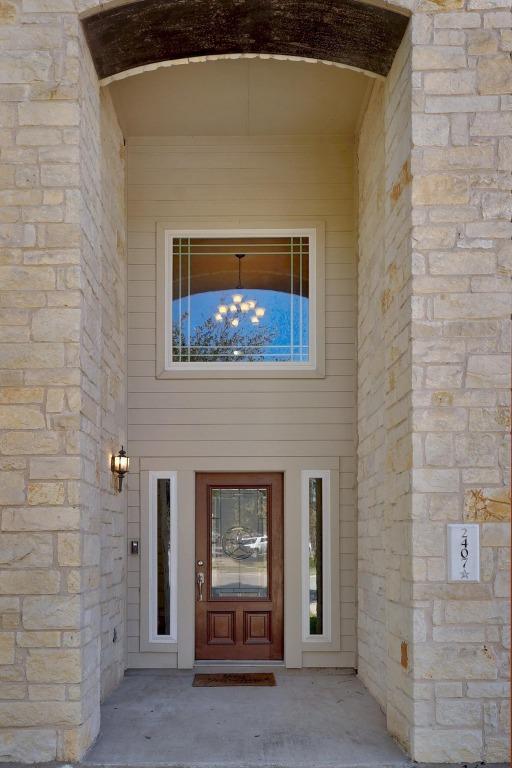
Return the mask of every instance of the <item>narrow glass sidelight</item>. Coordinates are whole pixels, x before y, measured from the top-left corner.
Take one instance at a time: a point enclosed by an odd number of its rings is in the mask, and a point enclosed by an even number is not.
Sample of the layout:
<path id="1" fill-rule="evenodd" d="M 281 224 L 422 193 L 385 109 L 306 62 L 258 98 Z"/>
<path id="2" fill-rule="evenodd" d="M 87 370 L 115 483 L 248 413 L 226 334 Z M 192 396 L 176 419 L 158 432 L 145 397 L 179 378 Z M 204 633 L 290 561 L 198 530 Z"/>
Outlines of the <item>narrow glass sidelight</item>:
<path id="1" fill-rule="evenodd" d="M 157 507 L 156 511 L 157 537 L 157 548 L 156 557 L 157 569 L 156 600 L 156 614 L 157 635 L 166 636 L 170 635 L 171 609 L 170 593 L 171 587 L 171 558 L 173 554 L 171 550 L 171 521 L 170 480 L 159 478 L 157 482 Z"/>
<path id="2" fill-rule="evenodd" d="M 149 641 L 157 643 L 175 643 L 177 638 L 177 509 L 176 472 L 150 472 L 149 537 L 149 614 Z"/>
<path id="3" fill-rule="evenodd" d="M 330 473 L 326 471 L 313 471 L 305 470 L 302 474 L 302 551 L 303 617 L 302 621 L 303 631 L 303 641 L 314 640 L 330 641 L 331 619 L 331 588 L 330 555 L 331 540 L 330 531 Z"/>
<path id="4" fill-rule="evenodd" d="M 323 504 L 322 500 L 323 486 L 323 478 L 309 478 L 309 485 L 309 579 L 310 583 L 309 594 L 309 623 L 310 635 L 315 636 L 323 634 L 324 595 L 323 590 Z"/>

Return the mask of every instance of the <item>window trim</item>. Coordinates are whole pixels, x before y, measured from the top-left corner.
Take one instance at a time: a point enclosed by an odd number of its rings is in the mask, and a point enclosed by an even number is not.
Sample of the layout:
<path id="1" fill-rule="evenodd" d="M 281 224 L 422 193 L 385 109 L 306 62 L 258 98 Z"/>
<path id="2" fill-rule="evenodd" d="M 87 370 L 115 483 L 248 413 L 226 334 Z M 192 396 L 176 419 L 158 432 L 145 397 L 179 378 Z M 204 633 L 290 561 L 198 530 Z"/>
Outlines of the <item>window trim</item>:
<path id="1" fill-rule="evenodd" d="M 159 255 L 157 269 L 157 378 L 199 378 L 294 377 L 321 377 L 325 376 L 324 307 L 324 248 L 325 230 L 324 223 L 319 221 L 307 222 L 303 226 L 286 221 L 283 225 L 270 228 L 251 225 L 245 227 L 186 226 L 184 222 L 158 222 L 157 233 Z M 309 301 L 309 330 L 310 358 L 307 363 L 290 362 L 268 363 L 170 363 L 170 343 L 172 336 L 171 298 L 172 272 L 172 240 L 176 237 L 231 237 L 260 237 L 279 236 L 293 237 L 306 236 L 310 238 L 309 257 L 310 292 Z"/>
<path id="2" fill-rule="evenodd" d="M 148 611 L 146 618 L 148 630 L 148 643 L 161 645 L 176 644 L 178 636 L 177 622 L 178 554 L 178 512 L 177 471 L 149 471 L 148 526 L 147 542 L 148 546 L 148 603 L 147 601 Z M 171 552 L 175 556 L 171 558 L 170 577 L 170 635 L 158 635 L 157 630 L 156 595 L 157 573 L 156 539 L 157 535 L 157 483 L 158 479 L 168 479 L 170 483 L 170 536 Z"/>
<path id="3" fill-rule="evenodd" d="M 301 543 L 302 577 L 302 641 L 307 644 L 326 643 L 331 643 L 332 611 L 332 584 L 331 551 L 332 544 L 331 529 L 331 470 L 302 470 L 301 475 Z M 323 484 L 322 501 L 322 535 L 323 543 L 322 566 L 323 602 L 323 632 L 320 636 L 310 634 L 309 595 L 310 588 L 309 573 L 309 480 L 315 478 L 322 479 Z"/>

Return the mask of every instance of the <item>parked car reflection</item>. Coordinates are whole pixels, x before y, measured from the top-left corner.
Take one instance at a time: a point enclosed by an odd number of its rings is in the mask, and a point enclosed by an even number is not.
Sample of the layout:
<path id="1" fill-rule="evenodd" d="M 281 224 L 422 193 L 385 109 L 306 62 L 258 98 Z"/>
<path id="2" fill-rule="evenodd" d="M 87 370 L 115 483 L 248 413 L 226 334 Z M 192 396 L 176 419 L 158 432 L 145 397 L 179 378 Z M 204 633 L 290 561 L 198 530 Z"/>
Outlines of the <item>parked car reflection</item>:
<path id="1" fill-rule="evenodd" d="M 245 549 L 250 551 L 251 555 L 256 558 L 265 556 L 267 554 L 268 542 L 268 535 L 255 535 L 257 536 L 248 537 L 243 539 L 242 543 Z"/>

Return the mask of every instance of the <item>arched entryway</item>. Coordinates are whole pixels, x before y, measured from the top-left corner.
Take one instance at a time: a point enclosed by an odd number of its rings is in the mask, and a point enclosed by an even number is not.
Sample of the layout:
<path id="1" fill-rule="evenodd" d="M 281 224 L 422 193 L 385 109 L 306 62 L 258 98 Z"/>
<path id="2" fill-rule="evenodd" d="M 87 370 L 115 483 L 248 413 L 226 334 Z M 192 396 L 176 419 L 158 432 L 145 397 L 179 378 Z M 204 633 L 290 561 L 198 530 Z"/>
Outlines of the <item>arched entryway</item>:
<path id="1" fill-rule="evenodd" d="M 100 80 L 128 70 L 166 61 L 239 53 L 280 55 L 329 61 L 384 76 L 388 73 L 408 23 L 408 17 L 383 7 L 352 0 L 301 2 L 294 0 L 245 0 L 241 2 L 217 0 L 194 0 L 178 2 L 171 0 L 146 0 L 114 6 L 87 16 L 82 20 L 85 32 Z"/>

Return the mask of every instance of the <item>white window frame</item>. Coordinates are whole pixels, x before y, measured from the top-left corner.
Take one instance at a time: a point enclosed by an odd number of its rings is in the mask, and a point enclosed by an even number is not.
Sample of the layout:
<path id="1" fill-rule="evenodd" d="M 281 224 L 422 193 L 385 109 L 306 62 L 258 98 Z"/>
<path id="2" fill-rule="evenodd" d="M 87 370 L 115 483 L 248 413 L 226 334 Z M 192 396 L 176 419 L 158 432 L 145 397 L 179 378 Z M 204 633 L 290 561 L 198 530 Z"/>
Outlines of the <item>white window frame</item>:
<path id="1" fill-rule="evenodd" d="M 177 644 L 177 626 L 178 548 L 178 510 L 177 471 L 149 471 L 148 541 L 148 564 L 149 568 L 148 579 L 148 610 L 147 621 L 149 643 L 162 644 Z M 161 479 L 168 479 L 170 483 L 170 540 L 171 552 L 170 575 L 170 635 L 159 635 L 157 631 L 157 506 L 157 481 Z"/>
<path id="2" fill-rule="evenodd" d="M 332 603 L 331 534 L 331 472 L 327 470 L 302 470 L 301 475 L 301 538 L 302 560 L 302 639 L 304 643 L 331 643 L 332 612 Z M 323 633 L 319 635 L 310 635 L 309 596 L 310 588 L 309 563 L 309 481 L 316 478 L 322 479 L 322 542 L 323 546 L 322 559 L 323 609 Z"/>
<path id="3" fill-rule="evenodd" d="M 161 223 L 157 226 L 160 256 L 158 261 L 157 288 L 157 378 L 183 377 L 225 377 L 227 372 L 232 377 L 323 377 L 325 372 L 324 331 L 325 324 L 324 309 L 324 222 L 315 222 L 313 226 L 273 228 L 191 228 L 175 227 Z M 309 237 L 309 358 L 307 362 L 249 363 L 206 362 L 194 363 L 172 362 L 172 247 L 174 238 L 195 237 L 225 238 L 230 237 Z"/>

